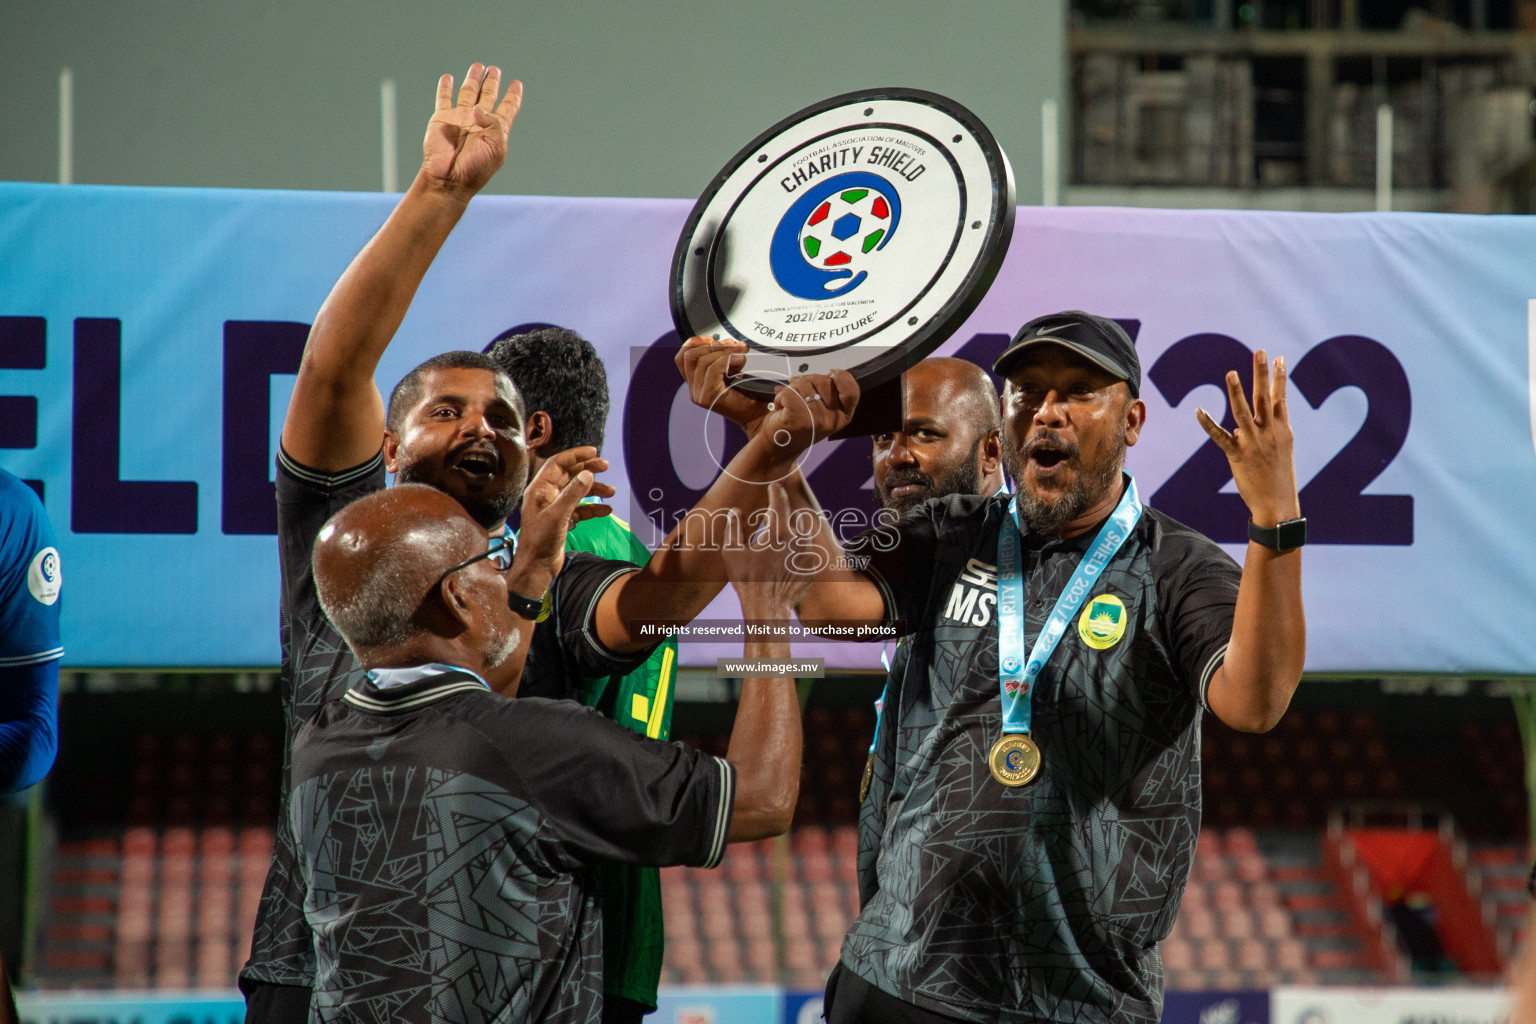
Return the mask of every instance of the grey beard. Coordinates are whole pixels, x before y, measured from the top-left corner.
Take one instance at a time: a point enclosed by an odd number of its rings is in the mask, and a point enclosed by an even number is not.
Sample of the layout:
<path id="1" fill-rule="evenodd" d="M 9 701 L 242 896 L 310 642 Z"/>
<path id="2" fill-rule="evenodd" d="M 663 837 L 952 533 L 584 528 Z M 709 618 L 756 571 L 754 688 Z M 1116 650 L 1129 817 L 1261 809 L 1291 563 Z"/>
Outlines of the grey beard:
<path id="1" fill-rule="evenodd" d="M 503 635 L 497 635 L 493 633 L 489 640 L 485 654 L 485 664 L 487 668 L 496 668 L 506 661 L 517 648 L 520 642 L 520 630 L 514 626 Z"/>
<path id="2" fill-rule="evenodd" d="M 1015 482 L 1017 507 L 1020 517 L 1033 533 L 1056 535 L 1085 511 L 1118 481 L 1123 467 L 1127 447 L 1122 430 L 1114 448 L 1098 466 L 1085 466 L 1071 485 L 1055 499 L 1048 499 L 1031 493 L 1024 482 L 1025 460 L 1016 449 L 1005 452 L 1008 468 Z"/>
<path id="3" fill-rule="evenodd" d="M 1064 527 L 1082 513 L 1091 504 L 1085 480 L 1080 477 L 1069 489 L 1054 500 L 1048 500 L 1034 496 L 1021 486 L 1017 493 L 1017 507 L 1020 517 L 1033 533 L 1052 535 L 1059 533 Z"/>

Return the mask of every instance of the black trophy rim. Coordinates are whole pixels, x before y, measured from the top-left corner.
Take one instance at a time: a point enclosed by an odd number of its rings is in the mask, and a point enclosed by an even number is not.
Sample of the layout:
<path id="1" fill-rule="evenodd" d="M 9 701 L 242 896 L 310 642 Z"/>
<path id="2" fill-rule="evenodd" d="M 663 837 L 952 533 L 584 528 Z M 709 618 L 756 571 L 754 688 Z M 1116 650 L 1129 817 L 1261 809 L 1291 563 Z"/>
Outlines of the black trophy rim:
<path id="1" fill-rule="evenodd" d="M 985 159 L 993 185 L 989 215 L 994 226 L 959 287 L 927 323 L 916 325 L 904 343 L 858 365 L 861 386 L 868 389 L 889 381 L 939 347 L 973 313 L 1000 271 L 1011 241 L 1016 215 L 1016 187 L 1010 164 L 991 131 L 969 108 L 943 95 L 920 89 L 889 87 L 840 94 L 802 108 L 756 136 L 715 174 L 691 209 L 674 250 L 669 279 L 669 298 L 674 327 L 681 341 L 699 332 L 688 320 L 683 291 L 682 268 L 695 244 L 694 236 L 702 216 L 728 178 L 772 140 L 799 123 L 829 109 L 857 103 L 896 100 L 921 103 L 939 109 L 961 123 L 975 137 Z M 768 398 L 781 383 L 746 377 L 737 386 L 741 391 Z"/>

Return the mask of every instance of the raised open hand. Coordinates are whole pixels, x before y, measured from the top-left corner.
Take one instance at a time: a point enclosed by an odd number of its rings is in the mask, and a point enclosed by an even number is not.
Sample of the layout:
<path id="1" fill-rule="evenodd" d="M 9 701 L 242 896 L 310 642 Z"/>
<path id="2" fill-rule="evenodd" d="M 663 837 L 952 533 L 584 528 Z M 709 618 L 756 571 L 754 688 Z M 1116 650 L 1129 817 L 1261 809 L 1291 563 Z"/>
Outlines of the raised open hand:
<path id="1" fill-rule="evenodd" d="M 1300 516 L 1299 499 L 1293 458 L 1293 437 L 1288 417 L 1286 393 L 1286 371 L 1283 357 L 1275 358 L 1272 373 L 1265 349 L 1254 352 L 1252 407 L 1245 398 L 1238 373 L 1230 370 L 1226 377 L 1228 396 L 1236 427 L 1230 434 L 1202 408 L 1195 410 L 1199 424 L 1226 455 L 1239 493 L 1247 505 L 1254 524 L 1267 528 Z"/>
<path id="2" fill-rule="evenodd" d="M 608 469 L 609 463 L 598 456 L 595 447 L 579 447 L 562 452 L 546 461 L 524 492 L 518 545 L 510 579 L 531 581 L 531 586 L 541 591 L 562 568 L 566 535 L 569 527 L 580 521 L 611 513 L 611 507 L 605 504 L 582 504 L 582 499 L 590 494 L 606 498 L 614 495 L 615 489 L 610 485 L 594 479 L 594 474 Z M 532 597 L 528 591 L 518 591 Z"/>
<path id="3" fill-rule="evenodd" d="M 521 81 L 511 80 L 499 104 L 497 100 L 501 77 L 501 70 L 495 66 L 488 67 L 477 62 L 470 67 L 455 102 L 452 75 L 443 75 L 438 82 L 436 110 L 429 122 L 423 144 L 423 173 L 434 183 L 445 190 L 460 195 L 466 201 L 485 185 L 504 162 L 509 132 L 522 102 L 523 89 Z"/>
<path id="4" fill-rule="evenodd" d="M 721 550 L 727 576 L 737 593 L 747 618 L 787 618 L 815 578 L 801 570 L 806 559 L 803 540 L 795 533 L 786 489 L 778 482 L 769 485 L 769 506 L 752 517 L 753 533 L 744 529 L 737 509 L 727 509 L 726 535 Z"/>

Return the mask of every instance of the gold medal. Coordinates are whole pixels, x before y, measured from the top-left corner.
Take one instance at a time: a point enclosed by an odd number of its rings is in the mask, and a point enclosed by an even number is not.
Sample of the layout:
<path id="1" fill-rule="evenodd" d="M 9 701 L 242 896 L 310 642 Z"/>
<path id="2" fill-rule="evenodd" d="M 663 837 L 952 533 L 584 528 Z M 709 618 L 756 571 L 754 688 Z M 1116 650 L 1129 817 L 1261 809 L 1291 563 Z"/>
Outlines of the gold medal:
<path id="1" fill-rule="evenodd" d="M 1004 733 L 992 746 L 988 756 L 989 767 L 994 778 L 1000 783 L 1009 787 L 1021 787 L 1032 781 L 1038 773 L 1041 765 L 1041 754 L 1039 748 L 1028 735 L 1020 733 Z"/>
<path id="2" fill-rule="evenodd" d="M 873 751 L 871 751 L 867 757 L 862 776 L 859 791 L 859 802 L 863 803 L 867 796 L 872 782 L 873 766 Z"/>

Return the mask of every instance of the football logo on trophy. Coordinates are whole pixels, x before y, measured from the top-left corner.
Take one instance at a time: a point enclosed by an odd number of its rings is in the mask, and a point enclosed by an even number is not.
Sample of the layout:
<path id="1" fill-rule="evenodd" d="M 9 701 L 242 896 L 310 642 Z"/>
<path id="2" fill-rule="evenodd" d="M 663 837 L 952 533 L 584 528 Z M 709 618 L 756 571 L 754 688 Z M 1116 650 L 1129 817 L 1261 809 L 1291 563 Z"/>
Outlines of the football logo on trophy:
<path id="1" fill-rule="evenodd" d="M 817 300 L 846 295 L 862 284 L 878 259 L 878 254 L 895 233 L 901 217 L 901 200 L 896 188 L 884 178 L 868 172 L 849 172 L 835 176 L 809 190 L 788 209 L 777 226 L 771 244 L 770 263 L 775 281 L 787 292 L 799 298 Z"/>

